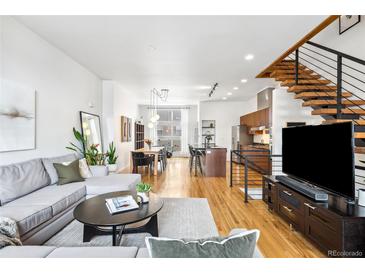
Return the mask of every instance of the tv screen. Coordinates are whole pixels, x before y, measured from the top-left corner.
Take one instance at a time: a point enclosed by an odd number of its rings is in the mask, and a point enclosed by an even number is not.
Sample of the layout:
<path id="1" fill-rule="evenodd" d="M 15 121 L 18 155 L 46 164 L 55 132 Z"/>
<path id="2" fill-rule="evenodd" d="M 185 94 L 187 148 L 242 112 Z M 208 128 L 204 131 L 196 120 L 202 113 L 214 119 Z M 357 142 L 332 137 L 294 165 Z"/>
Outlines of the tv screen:
<path id="1" fill-rule="evenodd" d="M 282 133 L 282 160 L 283 172 L 289 175 L 308 182 L 319 187 L 347 198 L 354 199 L 355 192 L 354 159 L 353 126 L 350 121 L 345 123 L 340 123 L 327 125 L 309 126 L 303 126 L 283 128 Z"/>

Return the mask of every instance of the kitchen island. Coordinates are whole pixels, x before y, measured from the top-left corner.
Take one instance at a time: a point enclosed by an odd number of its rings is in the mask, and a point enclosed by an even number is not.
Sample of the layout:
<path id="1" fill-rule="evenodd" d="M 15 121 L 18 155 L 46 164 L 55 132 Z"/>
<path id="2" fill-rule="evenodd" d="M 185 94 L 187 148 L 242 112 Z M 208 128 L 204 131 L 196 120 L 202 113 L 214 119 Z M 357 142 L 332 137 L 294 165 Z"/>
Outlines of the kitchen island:
<path id="1" fill-rule="evenodd" d="M 209 146 L 201 145 L 199 146 L 192 146 L 197 150 L 201 151 L 201 155 L 202 175 L 208 177 L 226 177 L 226 168 L 227 152 L 227 148 L 216 146 Z"/>

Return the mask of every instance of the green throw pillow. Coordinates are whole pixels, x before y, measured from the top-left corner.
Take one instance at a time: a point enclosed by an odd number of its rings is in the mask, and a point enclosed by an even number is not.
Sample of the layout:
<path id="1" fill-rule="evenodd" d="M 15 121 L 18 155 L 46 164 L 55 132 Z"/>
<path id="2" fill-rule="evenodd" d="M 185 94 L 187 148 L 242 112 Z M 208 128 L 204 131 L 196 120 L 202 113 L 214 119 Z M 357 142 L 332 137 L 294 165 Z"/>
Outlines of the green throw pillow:
<path id="1" fill-rule="evenodd" d="M 74 161 L 67 165 L 60 163 L 55 163 L 53 164 L 57 172 L 59 179 L 57 183 L 59 185 L 68 184 L 68 183 L 84 181 L 80 173 L 79 166 L 79 161 L 78 159 Z"/>
<path id="2" fill-rule="evenodd" d="M 150 237 L 146 237 L 146 243 L 150 257 L 155 258 L 252 258 L 253 256 L 259 234 L 259 230 L 251 230 L 227 237 L 216 237 L 198 240 L 184 240 Z"/>

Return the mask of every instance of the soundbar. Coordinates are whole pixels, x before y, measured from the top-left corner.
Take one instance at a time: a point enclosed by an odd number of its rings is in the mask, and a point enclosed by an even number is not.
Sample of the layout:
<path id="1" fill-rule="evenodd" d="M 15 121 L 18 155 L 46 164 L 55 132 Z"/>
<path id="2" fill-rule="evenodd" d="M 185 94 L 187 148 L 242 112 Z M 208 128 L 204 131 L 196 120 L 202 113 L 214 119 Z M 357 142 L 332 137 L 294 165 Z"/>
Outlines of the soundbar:
<path id="1" fill-rule="evenodd" d="M 300 182 L 287 176 L 279 175 L 277 176 L 276 177 L 276 181 L 277 180 L 284 185 L 285 185 L 293 189 L 310 198 L 316 201 L 328 201 L 328 194 L 323 191 L 319 190 L 315 188 Z"/>

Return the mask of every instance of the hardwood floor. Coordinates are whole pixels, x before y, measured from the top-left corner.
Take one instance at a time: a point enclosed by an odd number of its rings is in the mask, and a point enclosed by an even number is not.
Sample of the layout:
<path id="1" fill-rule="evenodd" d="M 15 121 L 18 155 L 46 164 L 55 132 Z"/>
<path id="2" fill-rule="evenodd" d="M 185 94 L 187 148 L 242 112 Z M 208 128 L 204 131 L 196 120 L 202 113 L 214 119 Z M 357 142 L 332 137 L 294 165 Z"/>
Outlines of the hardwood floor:
<path id="1" fill-rule="evenodd" d="M 190 175 L 187 158 L 174 158 L 169 160 L 168 166 L 166 171 L 158 176 L 153 176 L 143 175 L 143 181 L 153 184 L 153 192 L 157 193 L 164 197 L 192 197 L 207 198 L 220 234 L 227 235 L 232 228 L 258 228 L 261 232 L 260 238 L 258 244 L 261 251 L 265 257 L 324 257 L 324 254 L 320 252 L 317 248 L 305 239 L 300 233 L 290 230 L 289 225 L 273 214 L 268 211 L 266 205 L 260 200 L 251 200 L 246 205 L 243 200 L 243 195 L 238 186 L 228 187 L 229 178 L 210 177 L 212 178 Z"/>

